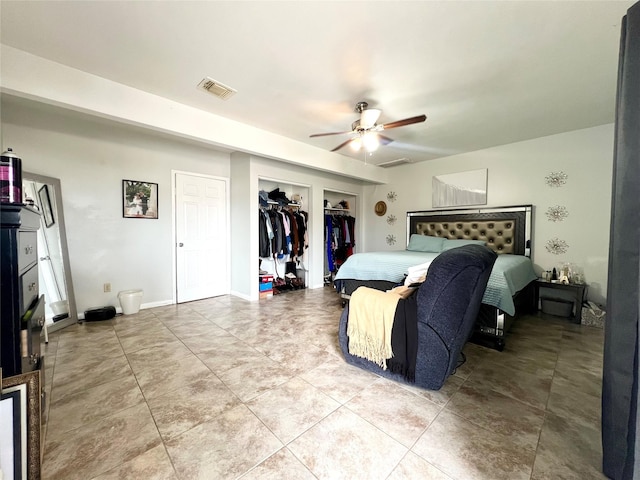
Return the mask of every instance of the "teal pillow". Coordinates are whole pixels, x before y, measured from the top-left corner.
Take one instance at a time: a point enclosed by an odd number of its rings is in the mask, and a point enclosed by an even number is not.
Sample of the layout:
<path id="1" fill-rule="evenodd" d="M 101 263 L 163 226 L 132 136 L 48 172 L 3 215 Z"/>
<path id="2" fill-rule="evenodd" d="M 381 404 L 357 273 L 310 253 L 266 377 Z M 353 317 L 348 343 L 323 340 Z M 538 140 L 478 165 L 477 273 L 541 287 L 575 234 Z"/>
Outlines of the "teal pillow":
<path id="1" fill-rule="evenodd" d="M 445 239 L 441 237 L 437 237 L 418 234 L 412 234 L 410 237 L 409 243 L 406 249 L 410 251 L 423 252 L 429 252 L 440 253 L 442 249 Z"/>
<path id="2" fill-rule="evenodd" d="M 465 245 L 480 245 L 485 246 L 487 242 L 480 240 L 454 239 L 446 239 L 441 250 L 444 251 L 459 247 Z"/>

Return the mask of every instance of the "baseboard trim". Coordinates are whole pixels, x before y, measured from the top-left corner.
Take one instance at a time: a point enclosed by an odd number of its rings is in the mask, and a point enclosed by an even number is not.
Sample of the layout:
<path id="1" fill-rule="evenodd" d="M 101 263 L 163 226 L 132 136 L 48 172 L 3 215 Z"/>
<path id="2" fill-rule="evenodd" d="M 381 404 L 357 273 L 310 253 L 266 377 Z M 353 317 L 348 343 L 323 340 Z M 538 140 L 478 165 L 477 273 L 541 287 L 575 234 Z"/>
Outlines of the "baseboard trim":
<path id="1" fill-rule="evenodd" d="M 235 296 L 248 301 L 256 301 L 259 299 L 258 297 L 254 298 L 248 295 L 241 293 L 237 291 L 231 291 L 230 294 L 231 295 Z"/>

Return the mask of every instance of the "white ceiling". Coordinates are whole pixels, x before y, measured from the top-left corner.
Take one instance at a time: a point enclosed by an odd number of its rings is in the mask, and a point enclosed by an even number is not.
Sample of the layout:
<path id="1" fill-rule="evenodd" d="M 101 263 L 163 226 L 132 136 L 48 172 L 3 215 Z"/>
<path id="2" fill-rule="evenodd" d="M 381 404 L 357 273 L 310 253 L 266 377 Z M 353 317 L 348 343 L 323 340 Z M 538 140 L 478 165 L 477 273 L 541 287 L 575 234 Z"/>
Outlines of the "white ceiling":
<path id="1" fill-rule="evenodd" d="M 621 18 L 634 1 L 464 1 L 277 1 L 201 1 L 101 1 L 1 1 L 1 43 L 75 68 L 327 150 L 348 139 L 348 135 L 310 138 L 311 133 L 347 131 L 358 116 L 353 110 L 356 102 L 363 100 L 383 111 L 379 122 L 384 123 L 425 113 L 428 121 L 383 132 L 395 142 L 376 151 L 368 160 L 372 164 L 405 157 L 415 162 L 613 122 Z M 238 94 L 224 101 L 195 88 L 206 75 L 238 90 Z M 346 147 L 338 153 L 361 158 Z"/>

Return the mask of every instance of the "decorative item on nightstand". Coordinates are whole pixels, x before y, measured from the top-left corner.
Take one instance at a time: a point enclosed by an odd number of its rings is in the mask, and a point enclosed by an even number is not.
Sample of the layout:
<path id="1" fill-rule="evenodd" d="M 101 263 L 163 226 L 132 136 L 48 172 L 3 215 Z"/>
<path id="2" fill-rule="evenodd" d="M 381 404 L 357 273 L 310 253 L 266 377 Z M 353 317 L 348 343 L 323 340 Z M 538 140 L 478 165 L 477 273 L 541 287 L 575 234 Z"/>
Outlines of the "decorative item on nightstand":
<path id="1" fill-rule="evenodd" d="M 585 283 L 585 279 L 584 275 L 585 274 L 580 271 L 573 273 L 571 280 L 573 284 L 583 284 Z"/>
<path id="2" fill-rule="evenodd" d="M 568 280 L 565 282 L 560 283 L 583 284 L 584 282 L 584 276 L 582 268 L 573 263 L 567 262 L 563 263 L 559 270 L 561 277 L 565 276 Z"/>
<path id="3" fill-rule="evenodd" d="M 583 268 L 579 266 L 575 265 L 573 266 L 572 281 L 572 282 L 578 284 L 584 284 L 587 282 L 586 281 Z"/>
<path id="4" fill-rule="evenodd" d="M 561 270 L 560 277 L 559 275 L 558 282 L 564 284 L 568 284 L 570 283 L 568 273 L 566 270 Z"/>

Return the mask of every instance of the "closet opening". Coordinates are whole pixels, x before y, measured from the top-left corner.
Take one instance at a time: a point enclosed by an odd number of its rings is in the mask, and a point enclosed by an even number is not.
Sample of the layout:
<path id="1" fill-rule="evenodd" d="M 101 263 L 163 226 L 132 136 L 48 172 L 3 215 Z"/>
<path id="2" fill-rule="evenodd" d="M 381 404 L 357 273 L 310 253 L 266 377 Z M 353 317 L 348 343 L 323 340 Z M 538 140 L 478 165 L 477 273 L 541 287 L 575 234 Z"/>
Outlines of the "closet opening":
<path id="1" fill-rule="evenodd" d="M 324 285 L 333 287 L 333 281 L 338 270 L 348 257 L 355 253 L 357 248 L 358 230 L 356 219 L 357 203 L 357 194 L 343 191 L 324 189 L 324 196 Z"/>
<path id="2" fill-rule="evenodd" d="M 309 218 L 306 204 L 310 194 L 310 187 L 271 179 L 259 178 L 259 207 L 259 297 L 261 299 L 308 287 L 309 281 L 309 251 L 310 247 Z"/>

